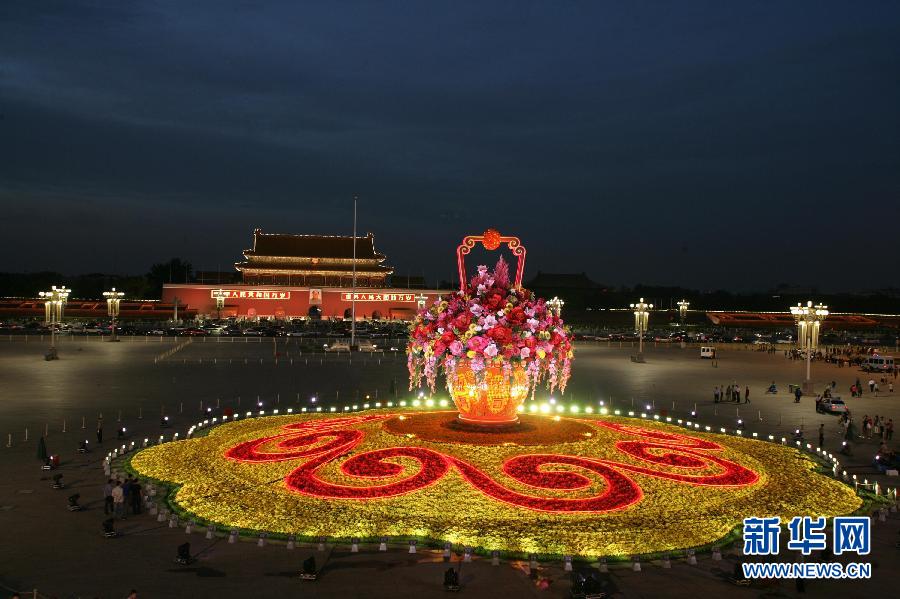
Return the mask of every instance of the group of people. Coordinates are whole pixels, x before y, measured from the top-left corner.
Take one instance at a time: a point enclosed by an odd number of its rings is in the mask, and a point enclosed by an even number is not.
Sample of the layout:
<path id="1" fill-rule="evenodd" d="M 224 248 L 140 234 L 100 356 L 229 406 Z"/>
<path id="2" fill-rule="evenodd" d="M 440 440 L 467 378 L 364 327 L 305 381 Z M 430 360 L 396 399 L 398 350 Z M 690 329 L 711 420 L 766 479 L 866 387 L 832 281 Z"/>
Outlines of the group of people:
<path id="1" fill-rule="evenodd" d="M 736 383 L 726 386 L 714 386 L 714 403 L 726 402 L 741 403 L 741 395 L 742 393 L 741 386 Z M 750 403 L 750 391 L 749 386 L 745 386 L 743 391 L 744 403 L 749 404 Z"/>
<path id="2" fill-rule="evenodd" d="M 870 439 L 880 437 L 883 442 L 892 440 L 893 430 L 894 427 L 892 419 L 886 419 L 877 415 L 871 419 L 868 415 L 864 415 L 862 426 L 862 433 L 865 438 Z"/>
<path id="3" fill-rule="evenodd" d="M 132 515 L 141 514 L 142 488 L 138 479 L 129 477 L 122 481 L 109 479 L 104 486 L 104 514 L 123 519 L 127 518 L 127 509 L 131 510 Z"/>
<path id="4" fill-rule="evenodd" d="M 894 381 L 888 377 L 882 376 L 878 382 L 874 378 L 870 378 L 867 383 L 870 394 L 871 392 L 876 398 L 883 385 L 887 385 L 888 393 L 893 395 L 894 389 Z M 858 377 L 853 385 L 850 386 L 850 392 L 852 397 L 861 397 L 865 388 Z"/>

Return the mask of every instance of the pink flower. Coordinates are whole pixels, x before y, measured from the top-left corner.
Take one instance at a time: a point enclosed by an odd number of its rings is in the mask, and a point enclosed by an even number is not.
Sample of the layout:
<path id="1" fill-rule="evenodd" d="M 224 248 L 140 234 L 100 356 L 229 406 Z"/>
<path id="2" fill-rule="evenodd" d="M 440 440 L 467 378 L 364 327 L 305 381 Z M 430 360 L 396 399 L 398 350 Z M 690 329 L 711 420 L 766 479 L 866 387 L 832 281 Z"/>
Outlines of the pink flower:
<path id="1" fill-rule="evenodd" d="M 490 343 L 484 350 L 484 354 L 489 357 L 494 357 L 497 355 L 498 351 L 497 347 L 494 343 Z"/>
<path id="2" fill-rule="evenodd" d="M 529 358 L 531 351 L 528 347 L 522 347 L 519 351 L 519 355 L 521 359 L 525 359 Z"/>
<path id="3" fill-rule="evenodd" d="M 482 352 L 489 342 L 485 337 L 479 336 L 475 336 L 470 338 L 467 344 L 468 349 L 478 352 Z"/>
<path id="4" fill-rule="evenodd" d="M 464 346 L 460 341 L 456 340 L 456 341 L 451 342 L 449 348 L 451 353 L 455 356 L 459 356 L 463 352 Z"/>

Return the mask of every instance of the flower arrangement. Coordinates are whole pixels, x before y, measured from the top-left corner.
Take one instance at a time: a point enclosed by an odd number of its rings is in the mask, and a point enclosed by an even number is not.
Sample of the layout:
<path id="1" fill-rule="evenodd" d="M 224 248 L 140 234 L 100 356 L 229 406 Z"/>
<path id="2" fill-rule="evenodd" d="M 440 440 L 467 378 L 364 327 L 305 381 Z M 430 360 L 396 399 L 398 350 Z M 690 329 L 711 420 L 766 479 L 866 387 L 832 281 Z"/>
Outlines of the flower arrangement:
<path id="1" fill-rule="evenodd" d="M 564 391 L 571 372 L 573 349 L 570 335 L 562 320 L 545 301 L 522 287 L 510 285 L 508 264 L 501 257 L 492 272 L 485 266 L 479 266 L 477 274 L 469 282 L 466 288 L 419 311 L 410 328 L 410 338 L 407 348 L 411 390 L 425 382 L 434 393 L 438 374 L 444 372 L 450 392 L 461 368 L 472 372 L 479 383 L 489 374 L 500 372 L 504 380 L 515 379 L 513 394 L 519 389 L 523 397 L 529 392 L 533 395 L 537 385 L 544 380 L 552 393 L 556 388 Z"/>
<path id="2" fill-rule="evenodd" d="M 516 553 L 598 556 L 642 554 L 695 547 L 718 540 L 740 525 L 745 515 L 792 517 L 796 515 L 834 516 L 851 513 L 863 504 L 851 487 L 816 472 L 816 463 L 790 447 L 739 437 L 697 432 L 653 421 L 582 415 L 572 419 L 594 431 L 590 437 L 533 445 L 469 445 L 470 432 L 461 433 L 458 443 L 429 441 L 418 435 L 392 434 L 384 423 L 402 412 L 374 411 L 349 417 L 312 414 L 247 419 L 215 427 L 207 436 L 155 446 L 136 452 L 129 465 L 138 474 L 180 486 L 171 499 L 177 509 L 202 522 L 275 534 L 339 538 L 418 537 Z M 542 426 L 555 427 L 564 423 L 547 418 Z"/>

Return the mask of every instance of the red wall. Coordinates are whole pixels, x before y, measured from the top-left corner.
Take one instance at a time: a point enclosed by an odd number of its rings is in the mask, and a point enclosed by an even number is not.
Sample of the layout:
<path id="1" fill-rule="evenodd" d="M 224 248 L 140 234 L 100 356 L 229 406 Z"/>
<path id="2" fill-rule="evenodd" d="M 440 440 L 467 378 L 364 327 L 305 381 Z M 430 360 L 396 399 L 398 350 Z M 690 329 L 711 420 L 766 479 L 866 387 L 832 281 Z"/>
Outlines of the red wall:
<path id="1" fill-rule="evenodd" d="M 254 293 L 289 294 L 289 298 L 267 299 L 252 297 L 228 297 L 222 310 L 222 317 L 234 316 L 244 318 L 254 315 L 260 317 L 304 317 L 308 315 L 310 306 L 310 287 L 261 286 L 239 285 L 164 284 L 162 294 L 162 301 L 166 303 L 174 302 L 175 297 L 179 297 L 179 305 L 209 317 L 216 317 L 216 303 L 210 292 L 219 289 L 235 292 Z M 358 297 L 372 295 L 388 295 L 413 296 L 412 302 L 389 297 L 378 301 L 356 299 L 356 318 L 370 318 L 376 310 L 380 312 L 382 318 L 408 319 L 417 308 L 417 302 L 413 297 L 422 294 L 426 296 L 426 304 L 430 305 L 439 295 L 451 293 L 445 290 L 416 290 L 393 288 L 357 288 Z M 322 296 L 321 310 L 323 318 L 343 318 L 345 310 L 351 308 L 351 301 L 344 298 L 344 294 L 352 293 L 350 288 L 321 288 Z"/>

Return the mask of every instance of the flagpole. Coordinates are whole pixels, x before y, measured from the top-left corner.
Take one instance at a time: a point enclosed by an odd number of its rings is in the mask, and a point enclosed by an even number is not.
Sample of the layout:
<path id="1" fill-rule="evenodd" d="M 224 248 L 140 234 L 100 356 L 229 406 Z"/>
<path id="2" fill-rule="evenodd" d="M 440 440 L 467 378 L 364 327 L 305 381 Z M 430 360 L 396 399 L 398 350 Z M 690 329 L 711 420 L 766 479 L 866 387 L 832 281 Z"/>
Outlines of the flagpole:
<path id="1" fill-rule="evenodd" d="M 358 195 L 354 193 L 353 200 L 353 249 L 352 272 L 351 316 L 352 320 L 351 325 L 351 351 L 355 346 L 356 314 L 355 310 L 356 292 L 356 282 L 357 284 L 356 271 L 357 217 L 357 207 Z"/>

